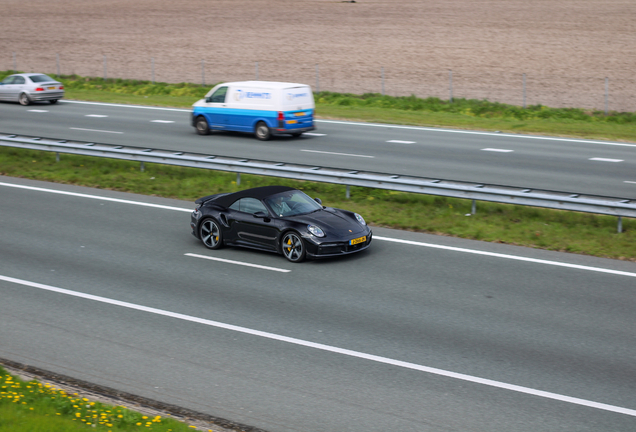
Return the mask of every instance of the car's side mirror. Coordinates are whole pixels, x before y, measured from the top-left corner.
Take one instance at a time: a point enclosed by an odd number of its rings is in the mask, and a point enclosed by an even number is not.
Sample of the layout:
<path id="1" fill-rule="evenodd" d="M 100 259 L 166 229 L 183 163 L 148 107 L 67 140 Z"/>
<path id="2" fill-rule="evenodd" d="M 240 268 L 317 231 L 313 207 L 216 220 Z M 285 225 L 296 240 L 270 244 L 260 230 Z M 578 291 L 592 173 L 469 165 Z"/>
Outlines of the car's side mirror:
<path id="1" fill-rule="evenodd" d="M 259 211 L 252 214 L 254 218 L 259 218 L 264 219 L 265 222 L 269 222 L 270 221 L 269 214 L 263 211 Z"/>
<path id="2" fill-rule="evenodd" d="M 314 199 L 318 204 L 322 205 L 322 202 L 320 198 L 314 198 Z"/>

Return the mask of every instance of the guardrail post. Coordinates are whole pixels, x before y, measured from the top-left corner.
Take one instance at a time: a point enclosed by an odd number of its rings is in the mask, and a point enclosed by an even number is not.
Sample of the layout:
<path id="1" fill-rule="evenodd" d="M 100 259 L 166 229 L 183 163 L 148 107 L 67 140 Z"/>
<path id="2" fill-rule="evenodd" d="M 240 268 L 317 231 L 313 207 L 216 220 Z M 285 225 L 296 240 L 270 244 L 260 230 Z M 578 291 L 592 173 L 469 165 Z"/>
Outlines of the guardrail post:
<path id="1" fill-rule="evenodd" d="M 241 182 L 241 173 L 239 173 L 241 172 L 237 173 L 237 181 L 236 179 L 237 186 L 239 186 Z"/>
<path id="2" fill-rule="evenodd" d="M 476 200 L 474 199 L 472 200 L 471 213 L 472 215 L 476 214 Z"/>
<path id="3" fill-rule="evenodd" d="M 56 152 L 56 162 L 59 162 L 60 160 L 60 156 L 59 152 Z"/>
<path id="4" fill-rule="evenodd" d="M 140 166 L 140 171 L 143 172 L 145 171 L 145 165 L 144 161 L 141 161 Z"/>
<path id="5" fill-rule="evenodd" d="M 622 216 L 618 216 L 618 222 L 617 231 L 618 233 L 622 233 Z"/>
<path id="6" fill-rule="evenodd" d="M 350 199 L 350 187 L 348 184 L 346 187 L 346 199 Z"/>

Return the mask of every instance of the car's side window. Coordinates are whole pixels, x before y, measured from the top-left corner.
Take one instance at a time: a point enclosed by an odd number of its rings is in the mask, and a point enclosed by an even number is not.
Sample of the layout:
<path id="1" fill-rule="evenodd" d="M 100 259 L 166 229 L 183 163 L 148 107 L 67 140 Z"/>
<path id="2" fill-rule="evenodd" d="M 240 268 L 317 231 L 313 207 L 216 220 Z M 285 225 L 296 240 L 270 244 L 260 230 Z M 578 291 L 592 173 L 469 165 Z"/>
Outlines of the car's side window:
<path id="1" fill-rule="evenodd" d="M 208 102 L 219 103 L 221 103 L 225 102 L 228 87 L 222 87 L 218 89 L 208 98 Z"/>
<path id="2" fill-rule="evenodd" d="M 262 202 L 254 198 L 242 198 L 233 203 L 230 207 L 230 209 L 238 211 L 252 214 L 261 211 L 268 213 L 266 207 L 262 203 Z"/>
<path id="3" fill-rule="evenodd" d="M 1 82 L 4 84 L 13 84 L 15 77 L 11 76 L 6 78 Z"/>
<path id="4" fill-rule="evenodd" d="M 15 77 L 13 84 L 24 84 L 25 82 L 25 78 L 23 77 Z"/>

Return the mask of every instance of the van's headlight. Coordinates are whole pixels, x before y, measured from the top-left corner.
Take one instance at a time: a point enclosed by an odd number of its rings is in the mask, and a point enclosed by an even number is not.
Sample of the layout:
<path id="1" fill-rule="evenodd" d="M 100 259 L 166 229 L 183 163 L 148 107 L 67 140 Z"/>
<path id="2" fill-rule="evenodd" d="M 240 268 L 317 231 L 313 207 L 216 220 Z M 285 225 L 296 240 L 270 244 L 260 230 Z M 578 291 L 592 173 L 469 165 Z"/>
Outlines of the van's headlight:
<path id="1" fill-rule="evenodd" d="M 363 225 L 366 225 L 366 222 L 362 216 L 356 213 L 355 212 L 355 216 L 358 222 Z"/>
<path id="2" fill-rule="evenodd" d="M 313 235 L 317 237 L 324 237 L 325 235 L 324 231 L 319 227 L 315 225 L 308 225 L 307 227 L 309 232 Z"/>

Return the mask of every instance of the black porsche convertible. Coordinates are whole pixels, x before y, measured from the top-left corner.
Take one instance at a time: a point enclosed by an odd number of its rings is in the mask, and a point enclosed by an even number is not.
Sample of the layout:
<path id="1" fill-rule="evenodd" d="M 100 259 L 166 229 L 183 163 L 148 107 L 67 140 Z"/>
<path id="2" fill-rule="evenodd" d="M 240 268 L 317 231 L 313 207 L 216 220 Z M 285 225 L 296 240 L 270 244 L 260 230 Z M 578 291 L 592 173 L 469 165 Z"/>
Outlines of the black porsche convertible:
<path id="1" fill-rule="evenodd" d="M 280 253 L 292 262 L 300 262 L 307 258 L 318 258 L 338 256 L 358 252 L 368 248 L 372 239 L 372 232 L 362 217 L 356 213 L 336 208 L 324 207 L 319 198 L 313 199 L 300 190 L 283 186 L 265 186 L 232 193 L 221 193 L 200 198 L 195 201 L 196 207 L 191 216 L 191 226 L 193 235 L 202 241 L 203 245 L 210 249 L 217 249 L 225 245 L 239 246 Z"/>

